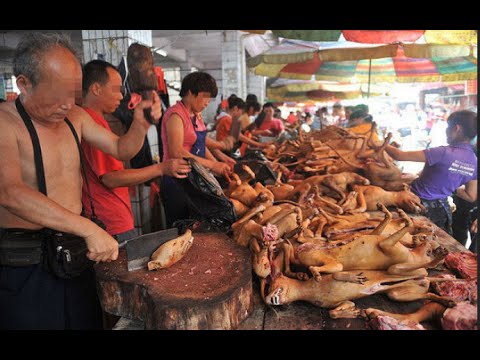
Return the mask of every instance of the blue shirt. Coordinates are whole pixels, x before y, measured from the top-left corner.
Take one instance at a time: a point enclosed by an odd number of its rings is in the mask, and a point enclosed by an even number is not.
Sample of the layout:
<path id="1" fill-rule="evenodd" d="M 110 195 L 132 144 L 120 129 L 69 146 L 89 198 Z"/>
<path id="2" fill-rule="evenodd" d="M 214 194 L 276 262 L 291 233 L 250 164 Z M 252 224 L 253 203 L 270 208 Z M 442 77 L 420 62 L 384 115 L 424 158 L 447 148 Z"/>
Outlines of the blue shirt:
<path id="1" fill-rule="evenodd" d="M 477 179 L 477 158 L 471 145 L 467 143 L 450 145 L 437 147 L 425 150 L 426 163 L 420 177 L 413 182 L 411 189 L 416 195 L 423 199 L 432 200 L 443 199 L 453 194 L 456 189 L 470 181 Z"/>

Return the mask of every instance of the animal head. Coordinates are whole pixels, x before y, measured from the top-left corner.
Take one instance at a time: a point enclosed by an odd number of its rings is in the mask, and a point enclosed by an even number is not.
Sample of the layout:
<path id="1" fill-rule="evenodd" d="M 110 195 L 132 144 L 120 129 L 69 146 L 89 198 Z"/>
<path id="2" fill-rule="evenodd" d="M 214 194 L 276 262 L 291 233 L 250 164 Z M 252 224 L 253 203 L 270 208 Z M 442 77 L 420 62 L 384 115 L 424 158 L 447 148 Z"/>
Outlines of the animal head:
<path id="1" fill-rule="evenodd" d="M 264 299 L 265 303 L 268 305 L 284 305 L 292 302 L 292 299 L 289 299 L 289 286 L 288 281 L 292 280 L 282 275 L 280 275 L 271 281 L 268 287 L 268 292 Z"/>

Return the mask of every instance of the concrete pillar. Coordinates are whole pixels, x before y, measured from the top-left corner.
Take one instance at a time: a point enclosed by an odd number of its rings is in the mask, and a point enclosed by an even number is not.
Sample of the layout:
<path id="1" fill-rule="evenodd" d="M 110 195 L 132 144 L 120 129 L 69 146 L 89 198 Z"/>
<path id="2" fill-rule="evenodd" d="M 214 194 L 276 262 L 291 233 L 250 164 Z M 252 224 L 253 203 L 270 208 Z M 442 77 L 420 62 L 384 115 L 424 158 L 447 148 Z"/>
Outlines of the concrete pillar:
<path id="1" fill-rule="evenodd" d="M 241 32 L 234 30 L 226 30 L 223 32 L 222 47 L 222 93 L 224 98 L 234 94 L 244 99 L 247 95 L 246 84 L 246 73 L 245 52 Z"/>
<path id="2" fill-rule="evenodd" d="M 122 55 L 126 55 L 127 51 L 129 45 L 135 42 L 138 42 L 148 46 L 152 46 L 152 30 L 82 30 L 83 62 L 86 63 L 95 59 L 102 59 L 116 65 L 120 63 Z"/>
<path id="3" fill-rule="evenodd" d="M 266 84 L 265 86 L 266 78 L 263 76 L 258 76 L 256 75 L 252 72 L 248 71 L 247 76 L 247 93 L 249 94 L 253 94 L 257 95 L 258 100 L 261 105 L 263 105 L 265 101 L 266 93 Z"/>

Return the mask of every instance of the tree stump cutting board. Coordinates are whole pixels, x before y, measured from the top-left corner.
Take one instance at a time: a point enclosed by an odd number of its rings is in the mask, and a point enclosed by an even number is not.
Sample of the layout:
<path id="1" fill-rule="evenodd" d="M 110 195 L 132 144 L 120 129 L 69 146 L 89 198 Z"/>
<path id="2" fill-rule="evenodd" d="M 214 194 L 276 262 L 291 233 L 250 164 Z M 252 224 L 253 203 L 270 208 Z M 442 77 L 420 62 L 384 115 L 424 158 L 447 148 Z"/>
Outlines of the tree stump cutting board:
<path id="1" fill-rule="evenodd" d="M 153 271 L 144 269 L 128 272 L 126 254 L 125 250 L 121 250 L 117 261 L 110 263 L 102 263 L 95 266 L 100 300 L 105 311 L 115 315 L 144 321 L 147 329 L 234 329 L 253 311 L 252 290 L 252 265 L 249 251 L 239 246 L 223 233 L 193 233 L 194 239 L 192 246 L 183 258 L 168 269 Z"/>

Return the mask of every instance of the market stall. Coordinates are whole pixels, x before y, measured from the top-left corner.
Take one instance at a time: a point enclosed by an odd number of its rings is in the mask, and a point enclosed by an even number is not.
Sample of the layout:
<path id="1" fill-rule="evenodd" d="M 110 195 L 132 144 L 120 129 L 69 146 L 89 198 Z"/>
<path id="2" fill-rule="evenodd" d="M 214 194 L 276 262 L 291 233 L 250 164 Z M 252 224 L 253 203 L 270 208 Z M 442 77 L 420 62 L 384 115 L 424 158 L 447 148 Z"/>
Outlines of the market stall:
<path id="1" fill-rule="evenodd" d="M 127 272 L 124 255 L 114 264 L 98 265 L 97 271 L 102 302 L 106 311 L 135 320 L 144 321 L 147 329 L 326 329 L 413 328 L 418 329 L 469 328 L 477 315 L 470 312 L 476 301 L 476 257 L 446 233 L 420 214 L 425 210 L 418 197 L 407 186 L 415 178 L 400 171 L 384 151 L 392 136 L 376 144 L 372 139 L 375 125 L 367 135 L 358 135 L 332 125 L 319 131 L 299 135 L 298 139 L 279 141 L 264 149 L 262 166 L 267 166 L 273 176 L 256 177 L 262 172 L 240 161 L 231 180 L 224 185 L 223 193 L 234 205 L 238 218 L 227 234 L 194 232 L 194 245 L 184 258 L 170 268 L 152 272 L 142 269 L 135 272 Z M 467 306 L 466 319 L 458 315 L 457 306 Z M 404 319 L 397 319 L 406 314 L 413 314 Z"/>

